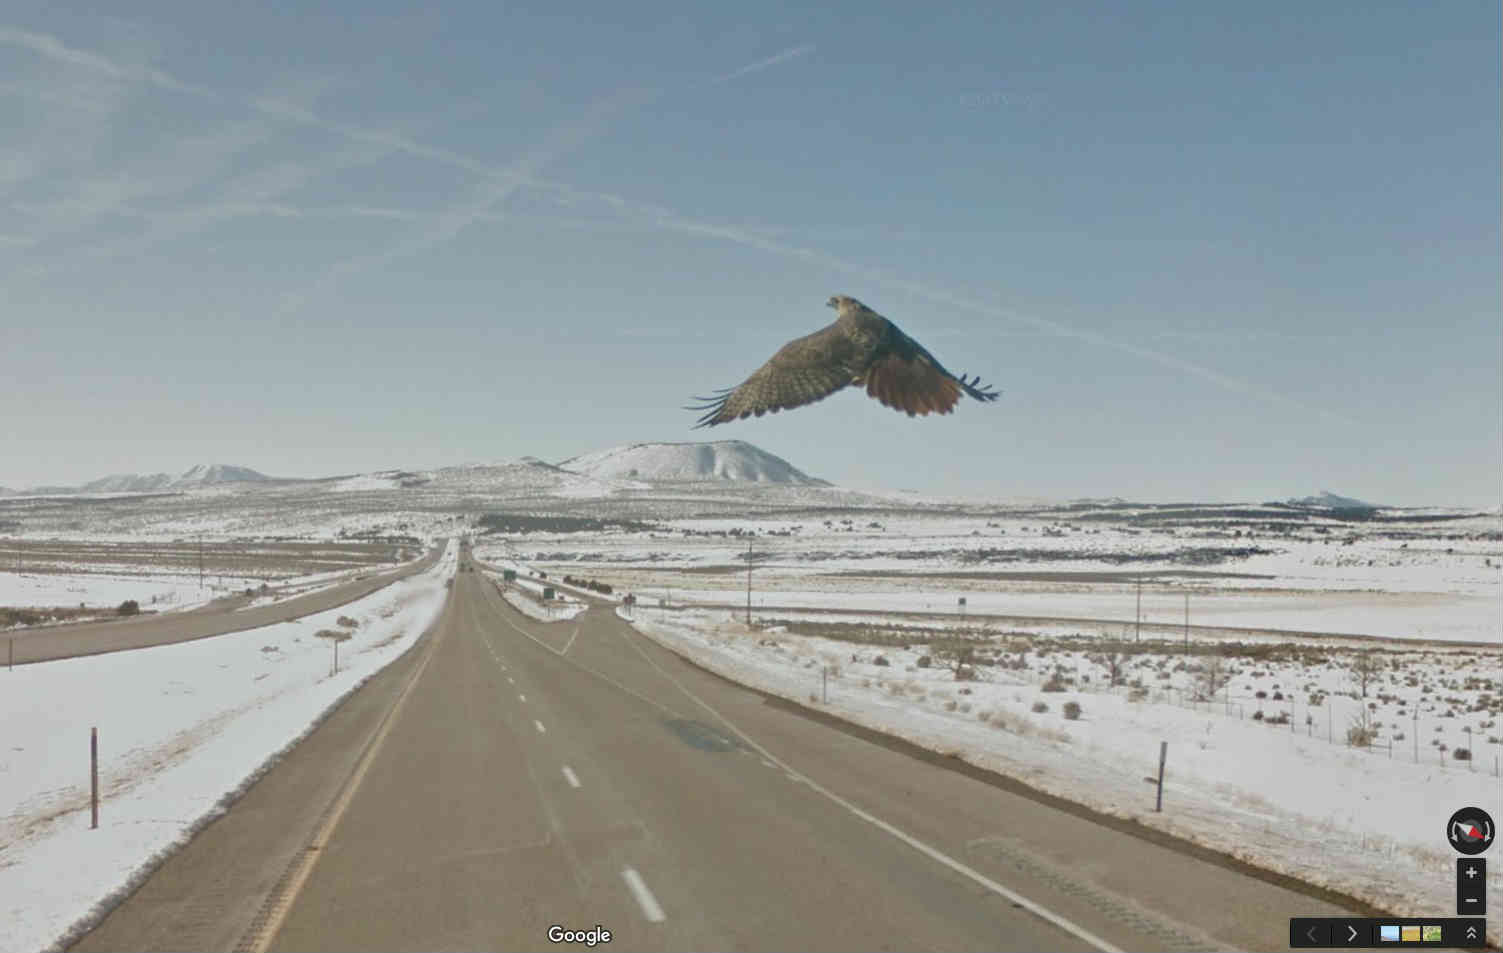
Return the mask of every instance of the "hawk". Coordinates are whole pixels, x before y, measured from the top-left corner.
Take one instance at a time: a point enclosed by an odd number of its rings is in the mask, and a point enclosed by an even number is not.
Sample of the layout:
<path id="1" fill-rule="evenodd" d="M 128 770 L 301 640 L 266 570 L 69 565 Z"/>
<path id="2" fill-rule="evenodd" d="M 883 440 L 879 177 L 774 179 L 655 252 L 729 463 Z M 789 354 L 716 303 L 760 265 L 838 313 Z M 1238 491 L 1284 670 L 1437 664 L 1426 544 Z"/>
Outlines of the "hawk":
<path id="1" fill-rule="evenodd" d="M 814 333 L 789 342 L 738 387 L 714 392 L 714 397 L 695 397 L 703 403 L 685 409 L 705 412 L 695 425 L 696 429 L 812 404 L 850 385 L 864 386 L 868 395 L 908 416 L 951 413 L 963 393 L 983 402 L 995 401 L 998 392 L 988 387 L 979 387 L 980 379 L 952 375 L 924 348 L 887 319 L 850 296 L 835 295 L 826 304 L 838 312 L 837 321 Z"/>

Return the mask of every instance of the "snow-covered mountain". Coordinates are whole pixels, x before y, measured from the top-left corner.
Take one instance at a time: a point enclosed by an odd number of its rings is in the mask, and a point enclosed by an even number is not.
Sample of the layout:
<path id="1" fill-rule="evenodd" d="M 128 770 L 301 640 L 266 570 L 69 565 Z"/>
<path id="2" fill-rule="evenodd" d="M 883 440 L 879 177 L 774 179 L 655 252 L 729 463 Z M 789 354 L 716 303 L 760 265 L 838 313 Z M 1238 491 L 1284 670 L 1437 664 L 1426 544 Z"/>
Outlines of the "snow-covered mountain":
<path id="1" fill-rule="evenodd" d="M 165 472 L 154 474 L 118 474 L 106 476 L 86 483 L 76 489 L 80 492 L 91 493 L 122 492 L 146 492 L 167 488 L 173 481 L 173 477 Z"/>
<path id="2" fill-rule="evenodd" d="M 272 478 L 250 468 L 225 464 L 199 464 L 176 476 L 165 473 L 143 474 L 115 474 L 96 479 L 77 486 L 39 486 L 18 492 L 30 495 L 45 495 L 83 493 L 125 493 L 183 489 L 233 483 L 251 482 L 258 483 L 271 482 Z"/>
<path id="3" fill-rule="evenodd" d="M 177 487 L 198 486 L 240 482 L 267 482 L 274 479 L 250 468 L 225 464 L 201 464 L 190 468 L 172 481 L 172 486 Z"/>
<path id="4" fill-rule="evenodd" d="M 702 443 L 642 443 L 610 448 L 581 455 L 561 462 L 558 467 L 602 479 L 633 480 L 652 482 L 702 482 L 725 481 L 778 484 L 800 486 L 830 486 L 827 482 L 807 475 L 783 459 L 744 441 L 732 440 Z"/>
<path id="5" fill-rule="evenodd" d="M 1381 505 L 1335 494 L 1323 489 L 1318 495 L 1301 498 L 1291 498 L 1287 502 L 1292 505 L 1320 507 L 1331 509 L 1351 509 L 1372 510 L 1381 509 Z"/>

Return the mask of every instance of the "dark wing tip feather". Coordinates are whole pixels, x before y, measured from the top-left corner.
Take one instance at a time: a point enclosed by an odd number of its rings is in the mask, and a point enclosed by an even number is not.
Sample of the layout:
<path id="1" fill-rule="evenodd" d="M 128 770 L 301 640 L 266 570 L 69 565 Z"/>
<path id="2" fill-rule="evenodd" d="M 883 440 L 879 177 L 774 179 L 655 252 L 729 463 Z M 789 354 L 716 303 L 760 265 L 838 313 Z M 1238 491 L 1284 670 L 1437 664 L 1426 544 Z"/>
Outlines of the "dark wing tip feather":
<path id="1" fill-rule="evenodd" d="M 974 376 L 968 381 L 963 373 L 958 379 L 961 386 L 968 395 L 975 399 L 985 402 L 995 401 L 999 395 L 995 389 L 989 386 L 981 386 L 981 381 L 979 375 Z"/>
<path id="2" fill-rule="evenodd" d="M 694 405 L 686 405 L 682 409 L 697 412 L 704 412 L 691 429 L 699 429 L 727 422 L 730 418 L 718 419 L 736 388 L 728 388 L 712 392 L 715 396 L 694 396 L 690 399 L 701 402 Z"/>

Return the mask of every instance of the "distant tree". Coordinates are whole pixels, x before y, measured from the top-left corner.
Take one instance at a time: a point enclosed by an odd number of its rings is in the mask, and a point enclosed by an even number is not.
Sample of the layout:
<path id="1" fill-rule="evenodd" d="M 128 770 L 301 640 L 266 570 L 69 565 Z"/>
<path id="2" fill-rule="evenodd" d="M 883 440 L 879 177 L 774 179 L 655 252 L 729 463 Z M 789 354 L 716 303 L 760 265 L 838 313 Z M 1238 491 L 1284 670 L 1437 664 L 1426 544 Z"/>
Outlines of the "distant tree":
<path id="1" fill-rule="evenodd" d="M 1109 677 L 1109 686 L 1115 686 L 1122 684 L 1124 680 L 1124 668 L 1126 661 L 1126 657 L 1124 653 L 1114 651 L 1103 654 L 1102 663 L 1107 670 Z"/>
<path id="2" fill-rule="evenodd" d="M 1358 652 L 1353 658 L 1351 666 L 1351 677 L 1354 684 L 1359 688 L 1362 699 L 1367 697 L 1369 684 L 1378 677 L 1382 669 L 1382 662 L 1371 649 Z"/>
<path id="3" fill-rule="evenodd" d="M 1376 739 L 1378 732 L 1378 726 L 1372 718 L 1368 709 L 1363 706 L 1350 721 L 1347 733 L 1347 743 L 1353 747 L 1370 747 Z"/>
<path id="4" fill-rule="evenodd" d="M 121 616 L 130 616 L 138 614 L 140 611 L 138 600 L 127 600 L 121 603 L 117 610 L 117 614 Z"/>
<path id="5" fill-rule="evenodd" d="M 931 656 L 934 663 L 943 665 L 951 670 L 956 680 L 968 680 L 974 678 L 974 645 L 964 639 L 948 639 L 937 641 L 931 644 Z"/>
<path id="6" fill-rule="evenodd" d="M 1216 693 L 1228 683 L 1231 677 L 1223 658 L 1218 654 L 1214 654 L 1207 657 L 1198 674 L 1196 687 L 1197 699 L 1208 701 L 1213 699 Z"/>

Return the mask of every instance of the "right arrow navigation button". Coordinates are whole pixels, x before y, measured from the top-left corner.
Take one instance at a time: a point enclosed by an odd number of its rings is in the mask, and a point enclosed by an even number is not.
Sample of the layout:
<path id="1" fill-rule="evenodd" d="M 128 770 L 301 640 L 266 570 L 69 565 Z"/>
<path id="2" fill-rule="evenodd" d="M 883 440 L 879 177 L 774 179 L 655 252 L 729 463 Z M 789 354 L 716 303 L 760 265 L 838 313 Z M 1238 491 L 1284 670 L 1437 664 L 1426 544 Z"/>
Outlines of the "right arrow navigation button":
<path id="1" fill-rule="evenodd" d="M 1373 947 L 1371 923 L 1367 919 L 1352 919 L 1332 919 L 1331 924 L 1331 945 L 1335 947 Z"/>

